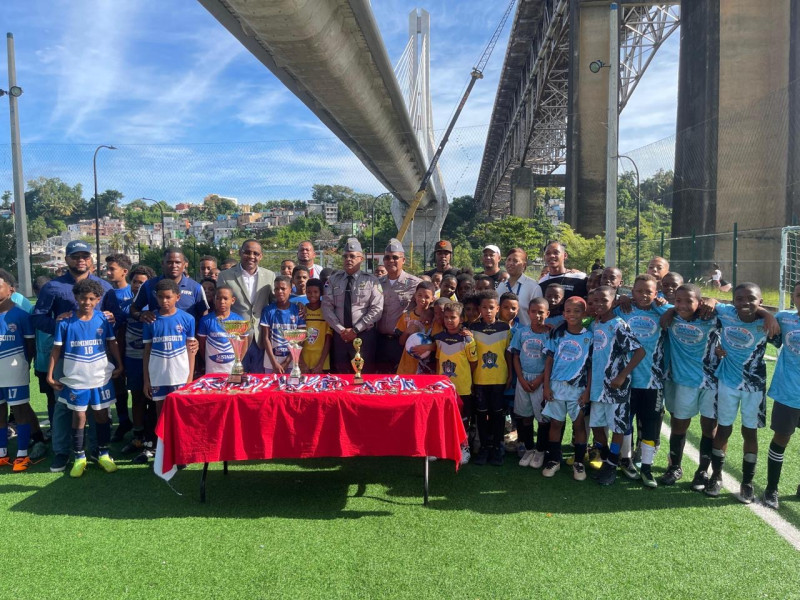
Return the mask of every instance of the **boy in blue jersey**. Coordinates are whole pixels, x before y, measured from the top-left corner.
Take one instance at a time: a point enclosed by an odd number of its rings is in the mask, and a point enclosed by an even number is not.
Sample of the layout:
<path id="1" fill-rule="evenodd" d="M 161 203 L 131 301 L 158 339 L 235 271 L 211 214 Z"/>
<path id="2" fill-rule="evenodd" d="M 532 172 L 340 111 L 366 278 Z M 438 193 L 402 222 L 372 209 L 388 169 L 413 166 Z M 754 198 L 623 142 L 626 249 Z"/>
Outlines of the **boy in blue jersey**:
<path id="1" fill-rule="evenodd" d="M 304 305 L 308 304 L 308 299 L 306 293 L 306 284 L 310 278 L 309 269 L 301 265 L 297 265 L 292 271 L 292 284 L 294 292 L 290 295 L 290 302 L 294 303 L 298 302 Z"/>
<path id="2" fill-rule="evenodd" d="M 578 295 L 565 300 L 563 312 L 565 322 L 554 330 L 549 338 L 545 349 L 546 359 L 543 377 L 543 398 L 546 403 L 542 415 L 550 420 L 548 436 L 548 449 L 542 476 L 553 477 L 560 468 L 561 456 L 561 439 L 562 429 L 567 416 L 572 420 L 575 442 L 575 456 L 572 466 L 574 480 L 584 481 L 586 477 L 583 461 L 586 451 L 586 429 L 584 423 L 584 408 L 588 403 L 592 376 L 591 367 L 592 344 L 593 334 L 583 326 L 582 320 L 586 309 L 586 302 Z"/>
<path id="3" fill-rule="evenodd" d="M 633 334 L 627 323 L 613 313 L 617 290 L 610 286 L 600 286 L 591 293 L 596 319 L 591 325 L 593 336 L 592 363 L 592 375 L 590 393 L 591 402 L 590 425 L 596 443 L 601 445 L 600 452 L 603 463 L 597 478 L 600 485 L 612 485 L 616 479 L 616 470 L 619 465 L 622 440 L 630 426 L 630 374 L 645 356 L 645 350 Z M 606 427 L 611 429 L 612 437 L 610 445 L 607 440 Z"/>
<path id="4" fill-rule="evenodd" d="M 281 275 L 276 277 L 273 286 L 275 302 L 264 308 L 260 322 L 261 333 L 259 343 L 264 351 L 264 365 L 267 373 L 284 373 L 289 368 L 291 360 L 288 343 L 283 335 L 283 331 L 305 326 L 305 320 L 300 315 L 298 304 L 290 302 L 290 297 L 292 286 L 290 277 Z"/>
<path id="5" fill-rule="evenodd" d="M 35 334 L 27 312 L 15 305 L 12 296 L 16 282 L 12 274 L 0 268 L 0 372 L 2 376 L 0 383 L 0 410 L 0 466 L 12 466 L 14 472 L 26 471 L 32 463 L 28 453 L 31 436 L 31 424 L 36 418 L 29 404 L 30 394 L 30 361 L 35 351 Z M 8 454 L 8 431 L 5 405 L 9 406 L 15 419 L 17 434 L 17 457 L 12 462 Z"/>
<path id="6" fill-rule="evenodd" d="M 516 384 L 514 400 L 514 411 L 517 418 L 518 440 L 524 444 L 525 451 L 518 464 L 523 467 L 540 468 L 543 464 L 546 447 L 545 442 L 549 435 L 549 420 L 541 415 L 544 408 L 543 388 L 546 346 L 550 336 L 550 328 L 545 324 L 548 314 L 548 301 L 541 297 L 531 299 L 527 310 L 531 323 L 529 327 L 520 326 L 514 331 L 509 347 L 516 376 Z M 540 443 L 534 446 L 534 420 L 539 424 L 537 438 Z"/>
<path id="7" fill-rule="evenodd" d="M 167 395 L 192 381 L 196 351 L 187 348 L 187 341 L 195 339 L 195 320 L 190 314 L 177 308 L 181 292 L 176 282 L 170 279 L 163 279 L 156 284 L 155 289 L 159 311 L 155 320 L 144 325 L 142 339 L 144 346 L 143 358 L 145 395 L 153 400 L 156 406 L 156 414 L 160 417 L 161 408 Z"/>
<path id="8" fill-rule="evenodd" d="M 666 333 L 661 329 L 659 321 L 667 309 L 654 303 L 658 291 L 656 278 L 647 274 L 636 276 L 632 292 L 632 302 L 630 313 L 617 308 L 614 313 L 627 322 L 632 333 L 642 345 L 646 353 L 644 359 L 634 368 L 631 378 L 631 394 L 630 399 L 631 415 L 636 418 L 641 439 L 641 460 L 640 477 L 645 486 L 653 488 L 658 486 L 652 472 L 652 465 L 656 450 L 656 444 L 660 436 L 662 395 L 664 376 L 664 340 Z"/>
<path id="9" fill-rule="evenodd" d="M 115 335 L 118 340 L 124 340 L 127 322 L 130 315 L 130 306 L 134 295 L 127 280 L 127 276 L 132 266 L 130 258 L 123 254 L 114 254 L 106 257 L 106 279 L 111 285 L 117 298 L 122 318 L 115 325 Z M 122 441 L 126 433 L 132 429 L 132 425 L 128 409 L 128 393 L 123 376 L 113 380 L 116 400 L 115 405 L 119 422 L 118 426 L 111 439 L 112 443 Z M 120 349 L 124 361 L 125 344 L 121 344 Z"/>
<path id="10" fill-rule="evenodd" d="M 778 487 L 785 450 L 795 430 L 800 424 L 800 281 L 793 286 L 792 298 L 796 311 L 780 311 L 776 317 L 781 329 L 781 335 L 772 341 L 781 348 L 768 394 L 774 400 L 772 410 L 771 429 L 775 432 L 769 447 L 767 484 L 763 497 L 763 503 L 776 511 L 779 507 Z M 800 497 L 800 486 L 797 493 Z"/>
<path id="11" fill-rule="evenodd" d="M 563 311 L 563 307 L 565 296 L 565 289 L 559 284 L 550 284 L 545 291 L 544 296 L 548 303 L 548 316 L 545 323 L 555 329 L 564 322 Z"/>
<path id="12" fill-rule="evenodd" d="M 204 360 L 205 374 L 219 373 L 230 374 L 235 357 L 231 341 L 220 322 L 229 320 L 242 321 L 242 316 L 230 311 L 236 300 L 233 289 L 227 285 L 221 285 L 216 288 L 214 303 L 214 312 L 203 317 L 198 325 L 197 336 L 199 344 L 199 357 Z M 246 352 L 246 343 L 242 351 L 242 357 Z"/>
<path id="13" fill-rule="evenodd" d="M 59 391 L 58 401 L 66 405 L 72 413 L 71 445 L 76 458 L 69 476 L 76 478 L 82 476 L 87 466 L 84 439 L 88 407 L 92 408 L 97 430 L 97 439 L 99 452 L 98 463 L 108 474 L 118 469 L 109 455 L 108 446 L 111 436 L 108 406 L 113 402 L 114 385 L 110 383 L 111 378 L 119 377 L 123 371 L 122 362 L 112 326 L 106 317 L 95 309 L 102 299 L 104 291 L 98 282 L 85 278 L 74 285 L 73 292 L 79 309 L 71 316 L 58 322 L 48 370 L 48 381 L 53 388 Z M 63 376 L 57 381 L 54 377 L 54 370 L 63 354 Z"/>
<path id="14" fill-rule="evenodd" d="M 206 313 L 209 308 L 201 285 L 184 274 L 188 264 L 181 249 L 177 248 L 168 248 L 163 252 L 162 265 L 162 275 L 154 279 L 149 280 L 140 288 L 131 305 L 131 317 L 146 323 L 153 323 L 156 318 L 155 308 L 159 306 L 156 296 L 156 288 L 159 282 L 166 279 L 175 282 L 179 290 L 177 309 L 190 314 L 198 321 Z M 149 310 L 144 309 L 149 306 Z"/>
<path id="15" fill-rule="evenodd" d="M 734 423 L 741 407 L 741 431 L 744 442 L 743 447 L 742 480 L 737 498 L 742 502 L 748 504 L 754 500 L 753 480 L 758 452 L 757 429 L 766 426 L 766 365 L 764 360 L 767 338 L 780 333 L 780 329 L 772 315 L 761 306 L 762 302 L 761 290 L 756 284 L 747 282 L 737 285 L 733 294 L 733 305 L 718 304 L 716 309 L 720 326 L 720 343 L 718 354 L 721 358 L 716 374 L 718 381 L 718 425 L 714 440 L 711 460 L 712 474 L 705 489 L 707 495 L 715 497 L 720 494 L 722 484 L 721 480 L 728 440 Z"/>

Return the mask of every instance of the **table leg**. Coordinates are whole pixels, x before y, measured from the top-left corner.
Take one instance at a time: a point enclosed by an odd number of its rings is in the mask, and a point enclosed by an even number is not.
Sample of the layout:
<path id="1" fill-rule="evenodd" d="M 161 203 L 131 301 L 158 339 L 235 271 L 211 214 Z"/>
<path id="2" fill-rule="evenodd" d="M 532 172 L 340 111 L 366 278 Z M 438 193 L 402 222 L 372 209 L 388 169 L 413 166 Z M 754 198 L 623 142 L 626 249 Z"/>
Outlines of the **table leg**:
<path id="1" fill-rule="evenodd" d="M 229 462 L 225 461 L 223 463 L 223 469 L 224 475 L 227 475 L 228 473 L 228 463 Z"/>
<path id="2" fill-rule="evenodd" d="M 205 504 L 206 498 L 206 484 L 207 474 L 209 463 L 204 463 L 200 486 L 200 502 Z"/>
<path id="3" fill-rule="evenodd" d="M 429 464 L 428 457 L 424 457 L 424 505 L 428 506 L 429 486 Z"/>

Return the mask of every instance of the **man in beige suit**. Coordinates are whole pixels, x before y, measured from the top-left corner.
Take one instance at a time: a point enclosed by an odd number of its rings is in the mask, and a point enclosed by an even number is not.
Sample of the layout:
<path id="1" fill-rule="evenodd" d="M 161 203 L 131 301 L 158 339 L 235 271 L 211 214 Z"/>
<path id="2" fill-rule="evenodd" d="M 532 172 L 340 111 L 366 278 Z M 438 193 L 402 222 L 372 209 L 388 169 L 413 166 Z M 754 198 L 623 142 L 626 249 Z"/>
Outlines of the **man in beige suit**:
<path id="1" fill-rule="evenodd" d="M 259 263 L 262 257 L 262 246 L 257 240 L 249 239 L 242 243 L 239 251 L 240 261 L 236 266 L 221 272 L 218 277 L 218 285 L 228 285 L 233 289 L 236 299 L 231 309 L 253 324 L 254 341 L 258 341 L 259 329 L 258 324 L 264 308 L 274 301 L 272 290 L 276 273 L 268 269 L 260 267 Z M 245 371 L 251 373 L 264 373 L 263 359 L 256 343 L 251 343 L 246 355 L 242 361 Z"/>

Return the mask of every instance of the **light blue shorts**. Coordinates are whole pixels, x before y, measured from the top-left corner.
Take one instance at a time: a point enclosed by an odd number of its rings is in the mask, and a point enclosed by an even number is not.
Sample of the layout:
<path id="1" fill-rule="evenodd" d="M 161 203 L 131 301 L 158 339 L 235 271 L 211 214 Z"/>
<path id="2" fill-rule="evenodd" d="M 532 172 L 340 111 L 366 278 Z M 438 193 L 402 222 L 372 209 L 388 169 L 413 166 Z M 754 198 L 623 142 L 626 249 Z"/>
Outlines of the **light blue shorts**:
<path id="1" fill-rule="evenodd" d="M 580 395 L 584 392 L 585 388 L 569 384 L 563 381 L 551 381 L 550 383 L 553 399 L 545 405 L 542 416 L 564 423 L 568 414 L 571 421 L 575 421 L 580 414 L 581 408 L 579 401 Z"/>
<path id="2" fill-rule="evenodd" d="M 619 403 L 591 402 L 590 423 L 590 428 L 610 428 L 612 433 L 624 435 L 630 428 L 631 423 L 630 412 L 630 406 L 629 402 Z"/>
<path id="3" fill-rule="evenodd" d="M 526 392 L 517 380 L 514 398 L 514 413 L 521 417 L 534 417 L 537 422 L 543 422 L 542 412 L 544 407 L 543 392 L 543 385 L 541 385 L 532 393 Z M 523 373 L 526 380 L 533 380 L 541 374 L 529 373 Z"/>
<path id="4" fill-rule="evenodd" d="M 8 406 L 17 406 L 29 403 L 30 395 L 30 385 L 24 385 L 22 386 L 0 387 L 0 404 L 8 403 Z"/>
<path id="5" fill-rule="evenodd" d="M 766 423 L 766 396 L 764 391 L 755 392 L 732 389 L 719 382 L 718 389 L 718 425 L 725 426 L 733 425 L 741 405 L 741 423 L 744 428 L 754 429 L 765 427 Z"/>
<path id="6" fill-rule="evenodd" d="M 89 406 L 96 411 L 106 409 L 116 400 L 114 386 L 111 380 L 102 387 L 89 389 L 75 389 L 65 386 L 59 393 L 58 401 L 66 404 L 69 409 L 74 411 L 85 412 Z"/>
<path id="7" fill-rule="evenodd" d="M 691 419 L 699 414 L 704 417 L 712 419 L 717 419 L 717 392 L 713 390 L 701 389 L 685 386 L 672 382 L 671 386 L 665 387 L 665 404 L 672 417 L 679 419 Z"/>

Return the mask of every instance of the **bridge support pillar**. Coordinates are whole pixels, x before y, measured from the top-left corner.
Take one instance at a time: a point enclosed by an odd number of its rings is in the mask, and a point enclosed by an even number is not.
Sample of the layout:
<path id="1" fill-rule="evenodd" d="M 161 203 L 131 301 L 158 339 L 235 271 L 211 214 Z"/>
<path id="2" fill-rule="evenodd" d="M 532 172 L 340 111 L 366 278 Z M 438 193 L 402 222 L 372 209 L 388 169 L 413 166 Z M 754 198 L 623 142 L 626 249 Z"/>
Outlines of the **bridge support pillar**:
<path id="1" fill-rule="evenodd" d="M 535 194 L 534 177 L 531 169 L 526 167 L 518 167 L 511 172 L 511 185 L 510 212 L 512 216 L 527 218 L 532 218 L 535 202 Z"/>
<path id="2" fill-rule="evenodd" d="M 406 264 L 411 253 L 412 241 L 414 256 L 414 269 L 417 270 L 417 260 L 423 257 L 426 250 L 430 258 L 433 246 L 440 238 L 442 229 L 449 207 L 446 202 L 435 201 L 428 204 L 425 208 L 421 208 L 416 211 L 412 225 L 405 237 L 403 243 L 407 255 Z M 408 204 L 400 203 L 395 197 L 391 204 L 391 209 L 395 222 L 399 227 L 408 209 Z"/>

